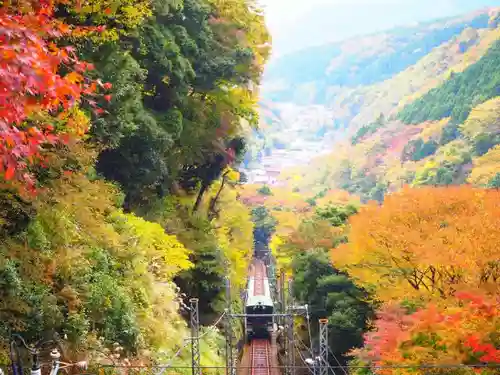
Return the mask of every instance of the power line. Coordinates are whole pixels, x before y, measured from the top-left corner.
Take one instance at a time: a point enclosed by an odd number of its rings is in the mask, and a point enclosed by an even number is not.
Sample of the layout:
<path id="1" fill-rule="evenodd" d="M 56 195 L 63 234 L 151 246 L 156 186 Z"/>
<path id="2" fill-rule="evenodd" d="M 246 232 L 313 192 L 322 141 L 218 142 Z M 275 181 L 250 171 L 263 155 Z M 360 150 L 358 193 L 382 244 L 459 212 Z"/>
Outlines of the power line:
<path id="1" fill-rule="evenodd" d="M 171 368 L 171 366 L 174 360 L 179 357 L 180 353 L 190 344 L 190 339 L 186 339 L 182 340 L 187 342 L 175 353 L 175 354 L 171 359 L 161 370 L 157 375 L 162 375 L 167 368 Z"/>
<path id="2" fill-rule="evenodd" d="M 472 365 L 460 364 L 438 365 L 424 364 L 418 365 L 368 365 L 348 366 L 348 368 L 359 369 L 456 369 L 460 368 L 465 369 L 475 369 L 479 368 L 486 369 L 500 369 L 500 364 L 480 364 Z M 101 365 L 100 368 L 118 368 L 141 369 L 158 369 L 162 368 L 175 369 L 191 369 L 191 366 L 173 366 L 169 367 L 163 366 L 138 366 L 116 365 Z M 226 366 L 200 366 L 201 369 L 226 369 Z M 270 366 L 271 369 L 283 369 L 290 366 Z M 308 369 L 308 366 L 294 366 L 295 369 Z M 252 366 L 242 366 L 238 369 L 250 369 L 255 368 Z M 340 369 L 347 366 L 331 366 L 330 367 L 334 369 Z"/>
<path id="3" fill-rule="evenodd" d="M 174 355 L 167 364 L 153 367 L 156 368 L 161 368 L 161 371 L 156 375 L 162 375 L 166 369 L 173 369 L 178 367 L 173 367 L 172 364 L 176 358 L 178 358 L 183 350 L 190 345 L 192 339 L 193 338 L 189 337 L 182 340 L 186 343 L 174 354 Z M 225 315 L 227 313 L 223 312 L 216 322 L 206 329 L 206 331 L 198 337 L 200 339 L 210 333 L 210 331 L 214 330 L 221 321 Z"/>
<path id="4" fill-rule="evenodd" d="M 223 312 L 216 322 L 209 327 L 207 329 L 203 334 L 199 336 L 200 339 L 207 335 L 211 331 L 218 327 L 216 327 L 221 321 L 226 314 L 226 312 Z"/>
<path id="5" fill-rule="evenodd" d="M 310 319 L 308 304 L 305 305 L 306 311 L 306 313 L 307 327 L 309 339 L 309 343 L 311 346 L 313 345 L 312 334 Z"/>
<path id="6" fill-rule="evenodd" d="M 307 366 L 308 366 L 309 372 L 314 375 L 315 374 L 314 370 L 310 368 L 301 352 L 300 348 L 298 348 L 297 343 L 297 341 L 294 341 L 294 345 L 303 363 Z M 299 337 L 299 341 L 302 342 L 300 339 Z M 297 336 L 296 334 L 295 336 Z"/>
<path id="7" fill-rule="evenodd" d="M 314 354 L 312 348 L 306 345 L 303 340 L 302 340 L 298 334 L 296 334 L 296 338 L 298 339 L 299 343 L 301 343 L 304 348 L 309 352 L 312 357 L 314 357 Z"/>
<path id="8" fill-rule="evenodd" d="M 329 346 L 328 345 L 328 349 L 339 366 L 341 366 L 341 368 L 343 371 L 345 375 L 348 375 L 347 371 L 345 370 L 345 366 L 342 366 L 340 362 Z"/>
<path id="9" fill-rule="evenodd" d="M 312 359 L 315 360 L 314 358 L 315 358 L 313 349 L 305 344 L 303 340 L 297 334 L 297 337 L 299 341 L 306 350 L 309 351 L 310 354 Z M 330 371 L 335 375 L 333 369 L 328 361 L 325 361 L 325 363 Z M 337 362 L 340 366 L 340 363 L 337 359 Z M 312 339 L 310 339 L 311 340 L 310 342 L 312 346 Z M 331 353 L 331 350 L 328 346 L 328 348 L 330 351 Z M 345 374 L 345 370 L 343 368 L 343 370 Z"/>

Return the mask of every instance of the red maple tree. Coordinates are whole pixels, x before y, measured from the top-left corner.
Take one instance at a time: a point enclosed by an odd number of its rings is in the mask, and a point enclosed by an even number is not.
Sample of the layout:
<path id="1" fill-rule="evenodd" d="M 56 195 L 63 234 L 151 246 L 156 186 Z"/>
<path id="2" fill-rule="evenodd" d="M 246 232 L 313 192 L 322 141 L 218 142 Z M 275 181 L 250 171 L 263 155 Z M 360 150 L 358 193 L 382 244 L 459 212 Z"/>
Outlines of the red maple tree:
<path id="1" fill-rule="evenodd" d="M 92 82 L 84 76 L 85 71 L 92 69 L 92 65 L 78 60 L 73 46 L 59 47 L 56 43 L 59 38 L 71 35 L 76 29 L 56 19 L 53 14 L 54 6 L 52 1 L 42 0 L 28 11 L 22 12 L 4 5 L 0 10 L 0 178 L 6 181 L 17 180 L 29 189 L 33 189 L 35 183 L 28 170 L 31 165 L 40 164 L 43 158 L 42 151 L 44 145 L 67 141 L 72 136 L 82 136 L 86 129 L 86 124 L 76 121 L 71 121 L 71 110 L 82 101 L 82 96 L 95 94 L 99 82 Z M 103 88 L 111 86 L 100 83 Z M 33 122 L 33 116 L 37 116 L 37 120 Z M 90 105 L 96 102 L 89 100 Z M 58 126 L 54 126 L 56 118 Z"/>

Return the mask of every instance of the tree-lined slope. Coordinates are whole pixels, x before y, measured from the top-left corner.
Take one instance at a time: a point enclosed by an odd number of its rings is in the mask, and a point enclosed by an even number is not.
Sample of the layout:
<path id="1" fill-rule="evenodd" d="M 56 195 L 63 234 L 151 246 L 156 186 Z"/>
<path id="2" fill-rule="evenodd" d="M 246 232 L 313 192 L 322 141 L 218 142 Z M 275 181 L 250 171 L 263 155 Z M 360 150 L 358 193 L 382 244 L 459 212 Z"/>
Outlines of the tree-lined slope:
<path id="1" fill-rule="evenodd" d="M 280 90 L 269 96 L 264 92 L 266 98 L 277 102 L 291 101 L 290 95 L 298 95 L 297 91 L 302 85 L 313 84 L 316 95 L 311 102 L 319 104 L 328 103 L 325 94 L 327 87 L 343 86 L 354 87 L 362 85 L 366 86 L 383 81 L 408 68 L 441 44 L 460 34 L 465 29 L 469 27 L 477 29 L 488 27 L 489 17 L 487 12 L 477 12 L 467 16 L 422 24 L 415 27 L 399 28 L 383 33 L 356 38 L 344 42 L 318 47 L 314 47 L 281 57 L 278 61 L 273 61 L 267 69 L 265 78 L 271 82 L 276 81 L 284 81 L 287 85 L 287 90 Z"/>
<path id="2" fill-rule="evenodd" d="M 212 324 L 226 303 L 222 291 L 226 275 L 232 279 L 235 297 L 244 283 L 243 273 L 251 259 L 253 225 L 250 210 L 237 200 L 239 176 L 232 168 L 243 156 L 248 130 L 257 123 L 256 90 L 270 48 L 262 13 L 252 1 L 184 0 L 68 0 L 3 2 L 0 12 L 2 62 L 0 66 L 0 263 L 0 364 L 7 364 L 10 334 L 17 331 L 29 342 L 58 333 L 67 336 L 67 360 L 88 359 L 92 365 L 111 362 L 101 353 L 119 350 L 115 363 L 125 366 L 160 363 L 170 360 L 188 336 L 184 315 L 184 299 L 198 296 L 204 325 Z M 210 329 L 201 341 L 204 365 L 220 366 L 223 362 L 217 351 L 222 344 L 218 332 Z M 172 364 L 186 366 L 191 355 L 186 348 Z"/>
<path id="3" fill-rule="evenodd" d="M 469 181 L 484 187 L 495 186 L 496 177 L 495 166 L 491 164 L 494 159 L 494 147 L 499 143 L 498 132 L 498 91 L 500 86 L 496 79 L 497 71 L 498 30 L 492 30 L 483 35 L 483 40 L 488 42 L 483 55 L 447 68 L 444 76 L 435 82 L 436 86 L 426 93 L 412 97 L 414 101 L 401 96 L 388 112 L 381 99 L 368 109 L 373 115 L 377 105 L 381 105 L 378 117 L 360 127 L 356 127 L 362 115 L 358 115 L 349 123 L 348 140 L 337 143 L 335 152 L 316 161 L 319 170 L 312 172 L 303 170 L 291 171 L 285 178 L 303 189 L 312 188 L 316 190 L 335 188 L 342 188 L 368 199 L 382 200 L 385 193 L 398 190 L 404 185 L 442 185 L 461 184 Z M 478 177 L 479 169 L 473 172 L 475 166 L 484 165 L 486 160 L 490 162 L 487 176 Z M 390 80 L 386 84 L 397 83 L 403 75 L 410 79 L 406 72 Z M 425 67 L 420 61 L 416 66 Z M 394 99 L 399 96 L 394 92 Z"/>
<path id="4" fill-rule="evenodd" d="M 262 120 L 266 125 L 259 138 L 265 140 L 252 145 L 267 155 L 273 155 L 273 150 L 282 149 L 290 151 L 295 148 L 314 149 L 311 145 L 316 144 L 316 155 L 324 149 L 347 137 L 355 136 L 357 131 L 374 123 L 381 114 L 387 119 L 391 118 L 407 105 L 427 94 L 431 90 L 437 88 L 452 76 L 459 77 L 465 70 L 479 62 L 500 37 L 497 18 L 498 10 L 490 9 L 471 14 L 464 17 L 430 23 L 435 27 L 414 36 L 418 41 L 429 32 L 462 22 L 465 26 L 447 39 L 436 44 L 432 49 L 399 71 L 394 72 L 376 82 L 368 84 L 328 84 L 318 100 L 316 86 L 328 81 L 327 73 L 323 71 L 318 82 L 310 82 L 293 90 L 287 85 L 288 79 L 283 79 L 281 83 L 270 78 L 264 81 L 264 92 L 292 92 L 297 94 L 296 98 L 270 96 L 275 113 L 279 115 L 271 121 L 264 111 Z M 389 47 L 376 43 L 376 38 L 388 37 L 398 41 L 398 29 L 364 38 L 372 41 L 365 50 L 375 49 L 369 58 L 374 61 L 392 53 L 396 59 L 402 54 L 401 45 L 396 44 Z M 348 42 L 357 47 L 365 45 L 362 37 Z M 488 20 L 483 24 L 471 23 L 475 18 L 485 16 Z M 364 71 L 362 67 L 348 74 L 356 77 Z M 250 155 L 259 167 L 258 150 Z M 285 70 L 280 64 L 281 69 L 276 69 L 275 78 L 280 78 L 280 70 Z M 480 103 L 479 97 L 471 102 L 472 107 Z M 426 25 L 421 25 L 422 30 L 426 30 Z M 350 53 L 348 48 L 343 54 Z M 480 65 L 488 66 L 483 61 Z M 301 71 L 307 70 L 304 66 Z M 305 50 L 302 55 L 307 55 Z"/>
<path id="5" fill-rule="evenodd" d="M 298 286 L 297 299 L 329 318 L 329 332 L 343 339 L 332 344 L 337 360 L 350 362 L 349 373 L 355 375 L 497 374 L 500 362 L 499 321 L 499 251 L 496 245 L 500 216 L 498 209 L 500 178 L 499 147 L 499 92 L 497 53 L 499 40 L 498 10 L 483 11 L 489 18 L 487 26 L 465 28 L 411 65 L 380 82 L 367 85 L 348 85 L 349 73 L 344 76 L 343 86 L 329 86 L 327 95 L 310 82 L 301 86 L 296 98 L 283 96 L 284 103 L 271 103 L 280 110 L 278 127 L 282 133 L 293 113 L 300 113 L 292 124 L 293 134 L 265 133 L 278 145 L 280 137 L 304 139 L 316 130 L 316 121 L 301 121 L 322 105 L 331 115 L 316 143 L 335 134 L 330 153 L 317 158 L 304 167 L 284 168 L 279 185 L 267 187 L 265 200 L 255 194 L 251 202 L 264 205 L 276 222 L 270 245 L 280 264 L 294 274 Z M 286 82 L 269 89 L 278 95 L 272 99 L 280 100 L 280 90 L 286 90 Z M 327 250 L 331 255 L 331 266 L 322 262 Z M 306 207 L 291 197 L 301 197 Z M 327 73 L 317 76 L 328 82 Z M 271 202 L 282 202 L 275 209 Z M 362 200 L 353 206 L 356 196 Z M 309 340 L 306 330 L 302 339 Z M 265 150 L 272 157 L 273 149 Z M 382 52 L 380 61 L 386 61 Z"/>

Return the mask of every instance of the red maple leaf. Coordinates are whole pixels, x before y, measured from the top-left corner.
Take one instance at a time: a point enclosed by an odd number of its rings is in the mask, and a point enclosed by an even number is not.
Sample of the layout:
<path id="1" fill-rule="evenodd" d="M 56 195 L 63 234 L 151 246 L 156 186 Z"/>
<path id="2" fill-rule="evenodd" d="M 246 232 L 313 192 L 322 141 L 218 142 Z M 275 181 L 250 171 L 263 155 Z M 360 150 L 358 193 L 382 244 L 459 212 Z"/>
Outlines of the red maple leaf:
<path id="1" fill-rule="evenodd" d="M 10 12 L 8 7 L 3 7 L 0 11 L 0 163 L 0 170 L 5 170 L 3 178 L 7 180 L 17 179 L 29 188 L 34 182 L 27 171 L 29 164 L 39 162 L 43 145 L 49 143 L 64 142 L 63 136 L 67 129 L 59 129 L 56 135 L 53 125 L 44 125 L 42 131 L 36 127 L 24 128 L 25 123 L 33 113 L 46 113 L 54 116 L 69 109 L 78 104 L 83 93 L 92 94 L 91 85 L 80 73 L 91 66 L 79 61 L 75 54 L 75 48 L 70 46 L 62 48 L 50 41 L 71 33 L 71 27 L 53 18 L 53 1 L 43 0 L 38 2 L 34 12 L 26 14 Z M 63 64 L 70 71 L 64 75 L 59 72 Z"/>

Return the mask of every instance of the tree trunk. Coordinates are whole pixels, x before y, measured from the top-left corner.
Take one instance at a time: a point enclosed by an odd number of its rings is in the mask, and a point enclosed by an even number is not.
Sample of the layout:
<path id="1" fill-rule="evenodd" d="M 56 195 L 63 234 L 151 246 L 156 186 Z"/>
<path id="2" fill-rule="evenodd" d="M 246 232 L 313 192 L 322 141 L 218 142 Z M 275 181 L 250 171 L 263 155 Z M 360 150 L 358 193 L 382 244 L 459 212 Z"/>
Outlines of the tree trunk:
<path id="1" fill-rule="evenodd" d="M 203 183 L 199 192 L 195 203 L 193 207 L 193 213 L 195 213 L 198 211 L 202 201 L 203 197 L 205 193 L 208 188 L 209 184 Z"/>
<path id="2" fill-rule="evenodd" d="M 229 171 L 228 171 L 223 174 L 222 179 L 221 185 L 215 197 L 211 200 L 208 213 L 208 217 L 209 221 L 213 220 L 217 213 L 215 210 L 216 205 L 218 200 L 219 199 L 225 185 L 226 181 L 226 177 L 229 173 Z"/>

